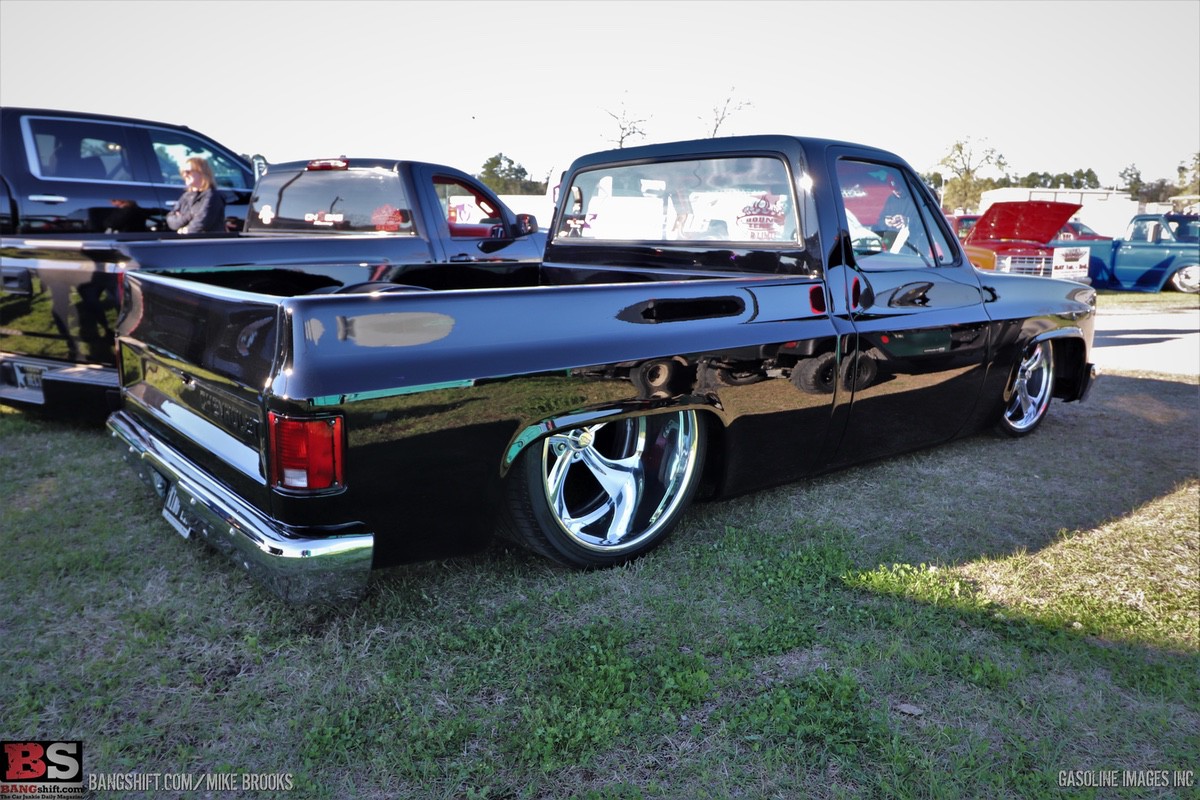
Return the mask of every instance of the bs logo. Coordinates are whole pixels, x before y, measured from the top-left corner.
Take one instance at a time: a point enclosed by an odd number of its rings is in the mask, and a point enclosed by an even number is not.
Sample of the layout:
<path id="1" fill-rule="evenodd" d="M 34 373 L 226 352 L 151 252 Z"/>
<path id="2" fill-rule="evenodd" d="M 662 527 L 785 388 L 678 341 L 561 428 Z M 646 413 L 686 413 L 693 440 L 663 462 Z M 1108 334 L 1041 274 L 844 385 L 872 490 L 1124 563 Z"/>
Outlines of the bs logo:
<path id="1" fill-rule="evenodd" d="M 3 741 L 0 768 L 0 789 L 7 783 L 51 783 L 55 784 L 82 783 L 82 741 Z"/>

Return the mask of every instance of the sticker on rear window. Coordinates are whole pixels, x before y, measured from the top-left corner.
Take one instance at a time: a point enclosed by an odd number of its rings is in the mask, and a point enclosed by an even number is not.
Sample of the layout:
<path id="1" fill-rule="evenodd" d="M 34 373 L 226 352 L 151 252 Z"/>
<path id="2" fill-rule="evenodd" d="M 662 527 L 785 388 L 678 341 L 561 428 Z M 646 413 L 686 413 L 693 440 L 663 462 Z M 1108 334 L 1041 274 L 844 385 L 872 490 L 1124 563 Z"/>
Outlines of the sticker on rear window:
<path id="1" fill-rule="evenodd" d="M 398 209 L 390 205 L 386 204 L 373 209 L 371 216 L 371 221 L 377 231 L 395 232 L 408 222 L 409 214 L 408 210 Z"/>

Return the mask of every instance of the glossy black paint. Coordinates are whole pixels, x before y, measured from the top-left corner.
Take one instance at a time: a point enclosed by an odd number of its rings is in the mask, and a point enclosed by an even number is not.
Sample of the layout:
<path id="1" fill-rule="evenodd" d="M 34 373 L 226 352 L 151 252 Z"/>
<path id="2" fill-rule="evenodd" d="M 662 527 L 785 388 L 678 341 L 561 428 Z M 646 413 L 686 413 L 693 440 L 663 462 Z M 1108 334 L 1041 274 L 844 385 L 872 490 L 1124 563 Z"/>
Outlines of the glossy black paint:
<path id="1" fill-rule="evenodd" d="M 571 170 L 609 163 L 730 152 L 774 153 L 809 184 L 798 191 L 812 207 L 803 243 L 717 251 L 698 245 L 550 241 L 541 268 L 485 264 L 397 269 L 391 279 L 430 291 L 267 298 L 161 276 L 130 273 L 120 339 L 126 418 L 170 442 L 204 471 L 285 526 L 311 536 L 351 529 L 373 534 L 376 567 L 453 550 L 490 534 L 503 484 L 518 456 L 551 431 L 634 415 L 695 408 L 712 436 L 703 484 L 710 497 L 737 494 L 972 432 L 996 421 L 1013 365 L 1029 341 L 1052 337 L 1061 369 L 1056 397 L 1081 400 L 1089 386 L 1094 292 L 1075 283 L 976 272 L 957 248 L 941 267 L 869 269 L 854 257 L 829 159 L 844 153 L 912 170 L 893 154 L 854 145 L 788 137 L 743 137 L 628 149 L 584 157 Z M 268 488 L 263 426 L 268 411 L 292 415 L 344 415 L 348 456 L 345 486 L 313 497 Z M 837 377 L 815 387 L 795 376 L 823 357 Z M 841 374 L 856 359 L 869 359 L 858 373 Z"/>

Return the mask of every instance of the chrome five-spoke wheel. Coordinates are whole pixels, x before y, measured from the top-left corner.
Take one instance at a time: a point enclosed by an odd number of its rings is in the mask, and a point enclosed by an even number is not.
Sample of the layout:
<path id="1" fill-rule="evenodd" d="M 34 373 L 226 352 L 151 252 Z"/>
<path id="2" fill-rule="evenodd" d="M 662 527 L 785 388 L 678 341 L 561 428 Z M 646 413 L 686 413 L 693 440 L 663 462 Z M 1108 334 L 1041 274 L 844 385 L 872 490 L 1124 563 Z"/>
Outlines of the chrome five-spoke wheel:
<path id="1" fill-rule="evenodd" d="M 1005 409 L 998 427 L 1001 432 L 1011 436 L 1023 436 L 1033 431 L 1045 418 L 1053 391 L 1054 371 L 1053 349 L 1050 340 L 1031 344 L 1025 351 L 1015 370 L 1004 397 Z"/>
<path id="2" fill-rule="evenodd" d="M 693 410 L 632 418 L 565 430 L 545 438 L 521 456 L 510 482 L 504 529 L 518 542 L 561 563 L 586 567 L 619 564 L 646 552 L 662 541 L 679 519 L 699 483 L 705 443 L 703 425 Z"/>
<path id="3" fill-rule="evenodd" d="M 1181 268 L 1171 275 L 1169 282 L 1170 286 L 1177 291 L 1192 294 L 1200 292 L 1200 266 L 1194 265 L 1189 265 Z"/>

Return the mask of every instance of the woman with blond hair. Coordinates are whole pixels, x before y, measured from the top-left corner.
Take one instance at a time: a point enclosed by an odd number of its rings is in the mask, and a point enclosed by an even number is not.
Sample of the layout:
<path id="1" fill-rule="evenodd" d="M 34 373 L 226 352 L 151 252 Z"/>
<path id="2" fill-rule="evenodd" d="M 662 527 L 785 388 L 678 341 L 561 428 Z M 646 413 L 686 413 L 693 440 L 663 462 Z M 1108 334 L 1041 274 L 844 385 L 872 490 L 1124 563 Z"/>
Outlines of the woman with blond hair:
<path id="1" fill-rule="evenodd" d="M 166 218 L 170 228 L 181 234 L 192 234 L 208 232 L 221 232 L 225 230 L 225 202 L 217 190 L 215 178 L 210 166 L 204 158 L 192 156 L 186 159 L 180 170 L 186 189 Z"/>

